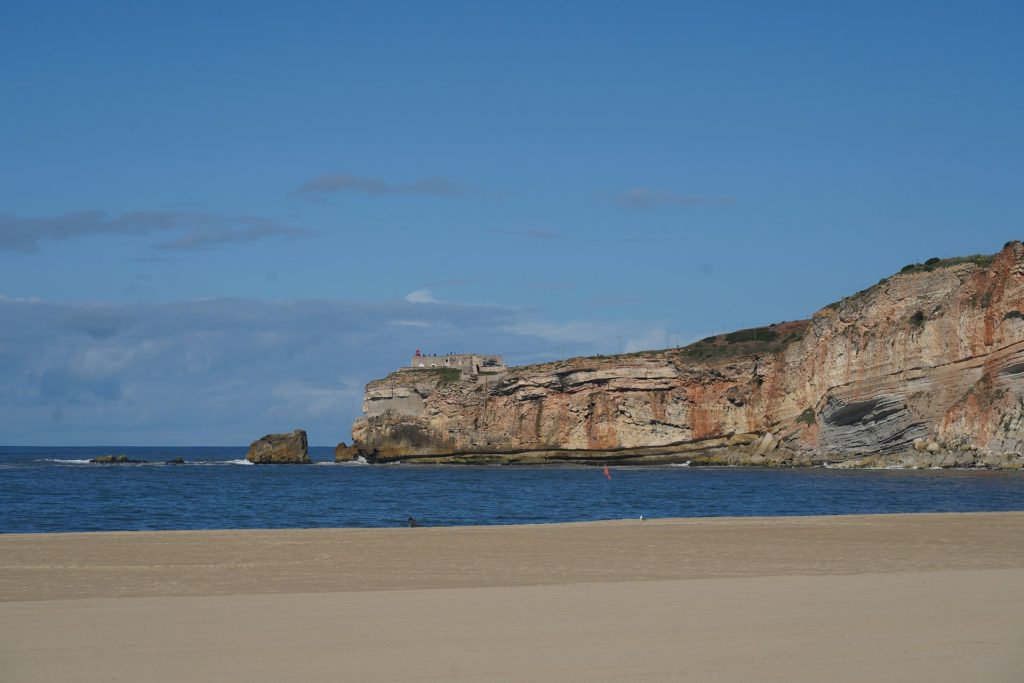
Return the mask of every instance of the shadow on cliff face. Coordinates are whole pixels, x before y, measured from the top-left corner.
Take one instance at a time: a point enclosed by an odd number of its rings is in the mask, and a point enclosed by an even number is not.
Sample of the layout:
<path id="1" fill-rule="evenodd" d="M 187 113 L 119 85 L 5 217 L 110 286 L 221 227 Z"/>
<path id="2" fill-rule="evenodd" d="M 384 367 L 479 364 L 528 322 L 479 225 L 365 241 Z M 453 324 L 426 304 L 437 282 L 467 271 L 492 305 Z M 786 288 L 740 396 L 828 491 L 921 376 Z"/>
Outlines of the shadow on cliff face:
<path id="1" fill-rule="evenodd" d="M 398 456 L 420 453 L 427 453 L 450 449 L 450 445 L 432 436 L 423 425 L 411 422 L 389 425 L 380 437 L 370 442 L 358 445 L 358 452 L 370 462 L 376 462 L 379 457 L 391 458 Z"/>
<path id="2" fill-rule="evenodd" d="M 883 395 L 866 400 L 847 403 L 832 396 L 821 413 L 822 427 L 820 436 L 822 445 L 837 452 L 862 452 L 866 451 L 886 453 L 908 447 L 915 438 L 928 436 L 926 426 L 914 421 L 902 395 Z"/>

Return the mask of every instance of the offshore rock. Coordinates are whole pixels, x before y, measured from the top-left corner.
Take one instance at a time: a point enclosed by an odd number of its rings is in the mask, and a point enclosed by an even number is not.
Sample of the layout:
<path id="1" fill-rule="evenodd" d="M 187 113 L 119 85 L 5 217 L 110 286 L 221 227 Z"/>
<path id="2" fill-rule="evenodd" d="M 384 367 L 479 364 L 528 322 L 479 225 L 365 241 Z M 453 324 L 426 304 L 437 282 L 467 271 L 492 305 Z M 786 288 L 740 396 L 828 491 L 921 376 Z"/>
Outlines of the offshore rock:
<path id="1" fill-rule="evenodd" d="M 308 456 L 307 433 L 300 429 L 290 433 L 280 434 L 269 434 L 253 442 L 249 448 L 246 459 L 256 464 L 307 464 L 311 462 Z"/>
<path id="2" fill-rule="evenodd" d="M 126 455 L 121 454 L 115 455 L 111 454 L 107 454 L 88 460 L 92 464 L 143 464 L 147 461 L 141 460 L 131 459 Z"/>
<path id="3" fill-rule="evenodd" d="M 352 427 L 353 448 L 369 461 L 530 464 L 556 462 L 587 463 L 800 466 L 849 462 L 849 466 L 1016 467 L 1024 450 L 1024 245 L 1011 241 L 998 254 L 915 264 L 871 287 L 821 309 L 812 318 L 711 337 L 681 349 L 582 358 L 510 368 L 497 375 L 453 378 L 429 369 L 404 369 L 366 385 L 363 414 Z M 911 453 L 919 460 L 898 460 Z"/>
<path id="4" fill-rule="evenodd" d="M 336 447 L 334 452 L 335 458 L 335 462 L 350 462 L 358 459 L 359 455 L 359 449 L 354 446 L 349 446 L 344 442 L 340 442 Z"/>

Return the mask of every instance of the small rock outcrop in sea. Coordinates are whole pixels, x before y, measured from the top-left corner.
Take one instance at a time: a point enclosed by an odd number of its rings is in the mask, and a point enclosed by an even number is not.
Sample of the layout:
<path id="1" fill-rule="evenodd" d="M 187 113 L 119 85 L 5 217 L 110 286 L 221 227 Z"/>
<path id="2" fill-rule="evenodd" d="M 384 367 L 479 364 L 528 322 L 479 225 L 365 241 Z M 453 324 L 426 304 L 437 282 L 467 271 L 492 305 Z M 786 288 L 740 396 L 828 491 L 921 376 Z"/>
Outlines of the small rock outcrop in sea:
<path id="1" fill-rule="evenodd" d="M 349 446 L 343 441 L 338 444 L 335 449 L 335 462 L 350 462 L 358 459 L 359 455 L 359 449 L 354 446 Z"/>
<path id="2" fill-rule="evenodd" d="M 89 462 L 93 464 L 141 464 L 147 461 L 131 459 L 126 455 L 120 454 L 116 455 L 108 454 L 106 455 L 102 455 L 92 459 Z"/>
<path id="3" fill-rule="evenodd" d="M 407 367 L 366 385 L 362 416 L 352 427 L 353 446 L 338 455 L 351 459 L 351 448 L 370 462 L 543 464 L 580 463 L 794 466 L 1014 468 L 1024 467 L 1024 244 L 1013 240 L 995 255 L 937 259 L 912 265 L 868 288 L 822 308 L 810 318 L 712 336 L 684 347 L 610 356 L 580 357 L 474 375 L 449 368 Z"/>
<path id="4" fill-rule="evenodd" d="M 166 459 L 165 464 L 177 465 L 186 464 L 184 458 L 179 457 L 167 460 Z"/>
<path id="5" fill-rule="evenodd" d="M 308 456 L 307 433 L 303 430 L 299 429 L 290 433 L 270 434 L 264 436 L 251 444 L 245 459 L 256 464 L 307 464 L 311 462 Z"/>

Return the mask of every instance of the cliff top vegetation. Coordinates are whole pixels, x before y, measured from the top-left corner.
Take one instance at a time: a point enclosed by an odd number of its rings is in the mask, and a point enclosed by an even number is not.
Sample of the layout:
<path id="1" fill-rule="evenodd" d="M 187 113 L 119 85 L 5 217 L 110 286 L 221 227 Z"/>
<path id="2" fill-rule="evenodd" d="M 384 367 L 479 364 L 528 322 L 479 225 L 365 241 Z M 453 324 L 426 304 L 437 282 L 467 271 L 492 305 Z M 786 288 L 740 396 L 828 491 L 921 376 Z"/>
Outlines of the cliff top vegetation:
<path id="1" fill-rule="evenodd" d="M 745 329 L 705 338 L 683 348 L 680 352 L 683 357 L 697 361 L 711 361 L 747 355 L 778 353 L 802 337 L 810 321 L 806 320 L 776 323 L 768 326 Z"/>
<path id="2" fill-rule="evenodd" d="M 983 268 L 989 267 L 995 261 L 996 255 L 974 254 L 972 255 L 944 258 L 932 257 L 921 263 L 912 263 L 905 266 L 897 273 L 891 276 L 883 278 L 873 285 L 825 306 L 820 309 L 819 313 L 828 309 L 834 309 L 844 302 L 855 302 L 891 278 L 901 275 L 931 272 L 938 270 L 967 264 L 971 264 Z M 1004 244 L 1004 250 L 1014 244 L 1019 244 L 1019 241 L 1014 240 Z"/>

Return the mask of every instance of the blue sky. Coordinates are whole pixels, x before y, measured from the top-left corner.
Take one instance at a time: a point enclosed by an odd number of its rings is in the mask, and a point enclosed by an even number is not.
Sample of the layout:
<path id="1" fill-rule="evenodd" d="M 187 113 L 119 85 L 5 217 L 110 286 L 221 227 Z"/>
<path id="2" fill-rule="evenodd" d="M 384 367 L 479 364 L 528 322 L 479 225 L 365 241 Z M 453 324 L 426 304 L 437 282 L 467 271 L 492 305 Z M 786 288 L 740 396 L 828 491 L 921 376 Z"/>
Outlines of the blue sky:
<path id="1" fill-rule="evenodd" d="M 306 427 L 315 445 L 345 440 L 365 382 L 402 363 L 411 350 L 499 352 L 516 364 L 573 355 L 657 347 L 723 330 L 808 316 L 819 307 L 926 257 L 997 251 L 1006 240 L 1023 237 L 1024 5 L 1018 2 L 906 3 L 204 3 L 3 3 L 0 13 L 0 444 L 242 444 L 270 431 Z"/>

